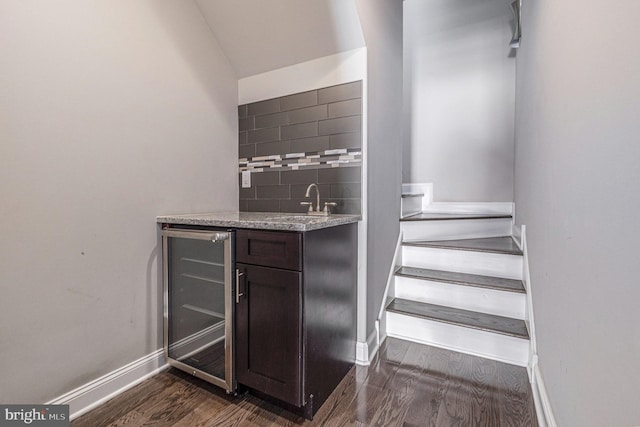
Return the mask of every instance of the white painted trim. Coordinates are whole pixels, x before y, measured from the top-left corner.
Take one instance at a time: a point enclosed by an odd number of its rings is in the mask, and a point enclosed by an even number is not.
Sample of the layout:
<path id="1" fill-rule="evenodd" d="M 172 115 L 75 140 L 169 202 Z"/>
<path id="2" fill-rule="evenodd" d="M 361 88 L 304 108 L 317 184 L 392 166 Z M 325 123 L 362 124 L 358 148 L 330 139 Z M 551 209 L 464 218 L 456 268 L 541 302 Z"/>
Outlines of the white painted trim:
<path id="1" fill-rule="evenodd" d="M 522 227 L 519 226 L 515 224 L 513 224 L 512 229 L 512 236 L 514 240 L 520 249 L 521 250 L 523 250 L 522 239 Z"/>
<path id="2" fill-rule="evenodd" d="M 461 285 L 452 283 L 446 283 L 398 275 L 395 279 L 395 297 L 398 298 L 443 306 L 524 320 L 526 316 L 527 303 L 525 294 L 501 290 L 489 289 L 481 287 Z"/>
<path id="3" fill-rule="evenodd" d="M 442 213 L 482 213 L 507 214 L 512 214 L 513 204 L 512 202 L 432 202 L 422 210 L 425 212 Z"/>
<path id="4" fill-rule="evenodd" d="M 521 237 L 520 242 L 523 253 L 523 271 L 522 275 L 527 297 L 527 306 L 525 322 L 526 322 L 530 336 L 530 364 L 527 369 L 528 369 L 530 377 L 533 377 L 534 362 L 537 361 L 537 346 L 536 331 L 534 317 L 533 300 L 531 283 L 531 279 L 528 260 L 528 254 L 526 234 L 526 225 L 520 226 L 521 232 Z"/>
<path id="5" fill-rule="evenodd" d="M 402 231 L 399 231 L 398 237 L 394 253 L 394 256 L 390 268 L 387 281 L 386 287 L 383 296 L 377 319 L 381 319 L 384 315 L 386 307 L 386 301 L 389 295 L 395 296 L 395 272 L 398 267 L 402 265 L 402 249 L 403 235 Z M 386 330 L 383 332 L 386 333 Z"/>
<path id="6" fill-rule="evenodd" d="M 473 274 L 514 279 L 522 279 L 522 256 L 518 255 L 470 251 L 440 248 L 413 246 L 404 245 L 402 250 L 403 254 L 403 265 L 413 267 Z"/>
<path id="7" fill-rule="evenodd" d="M 377 338 L 377 346 L 376 353 L 381 344 L 386 338 L 387 334 L 386 329 L 386 319 L 385 312 L 388 296 L 395 296 L 395 270 L 402 265 L 402 244 L 403 238 L 402 229 L 399 232 L 393 259 L 391 264 L 387 282 L 376 322 Z M 369 361 L 375 356 L 375 352 L 369 355 Z"/>
<path id="8" fill-rule="evenodd" d="M 368 337 L 366 342 L 362 342 L 358 341 L 356 344 L 356 359 L 355 363 L 362 366 L 369 366 L 373 358 L 378 350 L 378 333 L 375 328 Z"/>
<path id="9" fill-rule="evenodd" d="M 540 427 L 558 427 L 555 418 L 547 392 L 545 384 L 542 377 L 542 373 L 538 364 L 535 364 L 533 369 L 534 375 L 531 383 L 533 396 L 538 420 Z"/>
<path id="10" fill-rule="evenodd" d="M 366 48 L 364 47 L 316 59 L 251 76 L 238 80 L 238 105 L 289 95 L 364 79 L 367 71 L 367 65 Z M 366 105 L 365 98 L 362 105 Z"/>
<path id="11" fill-rule="evenodd" d="M 363 62 L 365 63 L 362 89 L 362 164 L 361 168 L 362 178 L 361 220 L 358 224 L 358 261 L 357 284 L 357 317 L 356 322 L 357 326 L 357 340 L 362 341 L 366 340 L 367 328 L 367 268 L 368 256 L 367 251 L 368 243 L 367 239 L 368 225 L 368 114 L 368 82 L 366 65 L 367 59 L 367 52 L 365 47 Z"/>
<path id="12" fill-rule="evenodd" d="M 448 220 L 438 221 L 401 221 L 401 226 L 405 241 L 444 240 L 482 238 L 508 236 L 512 234 L 512 223 L 510 218 L 494 218 L 490 219 L 482 218 L 480 219 Z"/>
<path id="13" fill-rule="evenodd" d="M 389 337 L 394 337 L 476 356 L 524 367 L 528 365 L 528 340 L 431 320 L 414 317 L 392 312 L 387 312 L 387 333 Z"/>
<path id="14" fill-rule="evenodd" d="M 428 206 L 433 202 L 433 183 L 402 183 L 402 194 L 423 194 L 421 205 L 423 211 Z"/>
<path id="15" fill-rule="evenodd" d="M 54 399 L 45 404 L 54 405 L 60 404 L 69 405 L 70 419 L 72 420 L 84 414 L 154 375 L 168 367 L 164 355 L 164 349 L 159 349 L 154 352 L 132 362 Z"/>

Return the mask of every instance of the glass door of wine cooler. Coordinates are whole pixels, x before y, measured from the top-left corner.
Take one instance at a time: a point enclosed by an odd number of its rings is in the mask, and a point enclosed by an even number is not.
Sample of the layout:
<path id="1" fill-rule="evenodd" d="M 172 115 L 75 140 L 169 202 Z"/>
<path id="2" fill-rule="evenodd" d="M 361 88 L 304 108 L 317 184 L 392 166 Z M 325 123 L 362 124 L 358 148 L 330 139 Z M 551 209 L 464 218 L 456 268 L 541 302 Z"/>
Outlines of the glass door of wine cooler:
<path id="1" fill-rule="evenodd" d="M 233 258 L 233 231 L 208 231 L 173 229 L 164 229 L 162 232 L 163 242 L 164 290 L 164 342 L 165 354 L 169 364 L 223 388 L 230 393 L 236 391 L 233 362 Z"/>

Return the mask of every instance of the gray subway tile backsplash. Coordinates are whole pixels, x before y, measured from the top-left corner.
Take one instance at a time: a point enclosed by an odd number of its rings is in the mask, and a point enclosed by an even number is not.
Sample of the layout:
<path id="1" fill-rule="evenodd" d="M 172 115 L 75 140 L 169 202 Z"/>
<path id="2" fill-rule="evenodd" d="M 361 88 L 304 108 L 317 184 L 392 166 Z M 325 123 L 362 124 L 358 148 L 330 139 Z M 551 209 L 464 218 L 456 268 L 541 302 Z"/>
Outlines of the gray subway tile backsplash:
<path id="1" fill-rule="evenodd" d="M 278 112 L 279 113 L 274 113 L 258 116 L 255 117 L 255 129 L 268 128 L 278 127 L 279 126 L 289 124 L 288 117 L 286 113 Z"/>
<path id="2" fill-rule="evenodd" d="M 249 188 L 244 188 L 240 187 L 239 194 L 240 201 L 241 200 L 245 200 L 256 199 L 256 188 L 258 187 L 253 186 Z"/>
<path id="3" fill-rule="evenodd" d="M 322 169 L 318 170 L 318 183 L 341 183 L 345 182 L 356 183 L 361 183 L 361 166 L 355 167 L 348 167 L 334 168 Z"/>
<path id="4" fill-rule="evenodd" d="M 251 130 L 255 128 L 254 123 L 254 116 L 250 116 L 245 118 L 239 119 L 239 131 L 246 131 Z"/>
<path id="5" fill-rule="evenodd" d="M 247 200 L 248 204 L 247 211 L 252 212 L 280 212 L 280 200 L 272 200 L 262 199 L 260 200 Z"/>
<path id="6" fill-rule="evenodd" d="M 244 104 L 246 105 L 242 105 L 238 106 L 238 115 L 239 119 L 242 119 L 247 117 L 248 115 L 248 104 Z"/>
<path id="7" fill-rule="evenodd" d="M 362 81 L 358 81 L 350 83 L 326 88 L 318 90 L 318 104 L 328 103 L 332 103 L 334 102 L 357 98 L 362 98 Z"/>
<path id="8" fill-rule="evenodd" d="M 241 159 L 246 158 L 250 158 L 256 156 L 256 145 L 254 144 L 241 144 L 239 147 L 239 158 Z"/>
<path id="9" fill-rule="evenodd" d="M 361 199 L 361 187 L 362 187 L 360 183 L 336 183 L 329 186 L 330 190 L 328 194 L 330 198 L 343 199 Z"/>
<path id="10" fill-rule="evenodd" d="M 290 152 L 306 152 L 318 152 L 327 150 L 331 148 L 330 137 L 326 136 L 319 137 L 313 137 L 293 140 L 289 141 L 291 142 Z"/>
<path id="11" fill-rule="evenodd" d="M 280 127 L 275 127 L 273 128 L 261 129 L 257 130 L 253 130 L 248 132 L 248 142 L 250 143 L 269 142 L 273 141 L 280 140 Z"/>
<path id="12" fill-rule="evenodd" d="M 318 123 L 320 135 L 327 135 L 354 132 L 360 131 L 361 127 L 361 116 L 357 116 L 341 117 L 327 120 L 323 120 Z"/>
<path id="13" fill-rule="evenodd" d="M 328 104 L 328 117 L 334 118 L 355 115 L 360 115 L 362 112 L 362 105 L 361 98 L 354 99 Z"/>
<path id="14" fill-rule="evenodd" d="M 280 99 L 278 98 L 248 104 L 248 115 L 262 115 L 281 111 L 280 110 Z"/>
<path id="15" fill-rule="evenodd" d="M 251 172 L 251 188 L 239 190 L 239 211 L 274 212 L 305 212 L 308 208 L 300 205 L 300 201 L 310 201 L 303 196 L 309 184 L 317 183 L 320 190 L 321 208 L 327 200 L 335 202 L 339 205 L 331 210 L 335 213 L 361 214 L 361 170 L 362 82 L 354 82 L 286 96 L 244 105 L 238 107 L 239 127 L 239 147 L 240 171 L 247 170 Z M 315 205 L 315 192 L 311 197 Z M 241 183 L 241 173 L 237 176 Z"/>
<path id="16" fill-rule="evenodd" d="M 360 148 L 362 145 L 362 141 L 361 132 L 353 132 L 349 133 L 330 135 L 330 149 L 345 148 Z"/>
<path id="17" fill-rule="evenodd" d="M 273 142 L 262 143 L 256 144 L 255 152 L 255 156 L 262 156 L 278 154 L 285 154 L 291 152 L 291 141 L 277 141 Z"/>
<path id="18" fill-rule="evenodd" d="M 290 199 L 290 186 L 286 185 L 266 185 L 264 186 L 257 186 L 256 197 L 258 199 Z"/>
<path id="19" fill-rule="evenodd" d="M 292 170 L 280 172 L 280 184 L 309 184 L 318 182 L 318 169 L 306 169 L 304 170 Z"/>
<path id="20" fill-rule="evenodd" d="M 316 121 L 328 118 L 328 109 L 326 104 L 324 105 L 320 105 L 293 110 L 285 113 L 287 115 L 289 124 L 295 124 Z"/>
<path id="21" fill-rule="evenodd" d="M 318 121 L 314 122 L 306 123 L 285 126 L 280 127 L 283 140 L 288 139 L 294 139 L 317 136 L 318 134 Z"/>
<path id="22" fill-rule="evenodd" d="M 274 171 L 270 171 L 266 172 L 258 173 L 255 174 L 251 173 L 251 178 L 252 186 L 269 185 L 280 184 L 280 172 Z"/>
<path id="23" fill-rule="evenodd" d="M 285 111 L 307 107 L 317 105 L 318 103 L 318 90 L 310 91 L 287 96 L 280 98 L 281 111 Z"/>

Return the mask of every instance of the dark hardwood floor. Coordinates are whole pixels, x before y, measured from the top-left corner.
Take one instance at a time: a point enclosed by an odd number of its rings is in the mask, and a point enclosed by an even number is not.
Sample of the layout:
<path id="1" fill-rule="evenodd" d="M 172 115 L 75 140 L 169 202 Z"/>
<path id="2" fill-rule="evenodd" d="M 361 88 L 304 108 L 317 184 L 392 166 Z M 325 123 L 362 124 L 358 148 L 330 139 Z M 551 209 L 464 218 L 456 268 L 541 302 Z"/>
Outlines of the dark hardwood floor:
<path id="1" fill-rule="evenodd" d="M 421 426 L 538 426 L 530 386 L 525 369 L 497 362 L 400 340 L 388 338 L 369 367 L 356 366 L 347 375 L 317 413 L 313 421 L 308 421 L 250 395 L 230 397 L 217 388 L 174 369 L 163 372 L 120 395 L 98 408 L 72 421 L 71 426 L 130 426 L 151 425 L 182 426 Z"/>

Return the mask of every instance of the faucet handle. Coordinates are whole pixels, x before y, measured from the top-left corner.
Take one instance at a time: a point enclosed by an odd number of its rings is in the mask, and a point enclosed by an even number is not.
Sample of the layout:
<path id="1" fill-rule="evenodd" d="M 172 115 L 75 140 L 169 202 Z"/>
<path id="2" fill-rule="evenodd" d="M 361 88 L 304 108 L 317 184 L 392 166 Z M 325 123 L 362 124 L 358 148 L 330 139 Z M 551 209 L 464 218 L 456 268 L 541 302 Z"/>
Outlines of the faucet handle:
<path id="1" fill-rule="evenodd" d="M 308 206 L 309 207 L 308 210 L 310 212 L 314 211 L 313 210 L 312 202 L 302 201 L 301 200 L 300 205 L 304 206 Z"/>
<path id="2" fill-rule="evenodd" d="M 333 207 L 337 206 L 337 203 L 335 202 L 325 202 L 324 205 L 324 211 L 326 212 L 330 212 L 329 206 L 333 206 Z"/>

